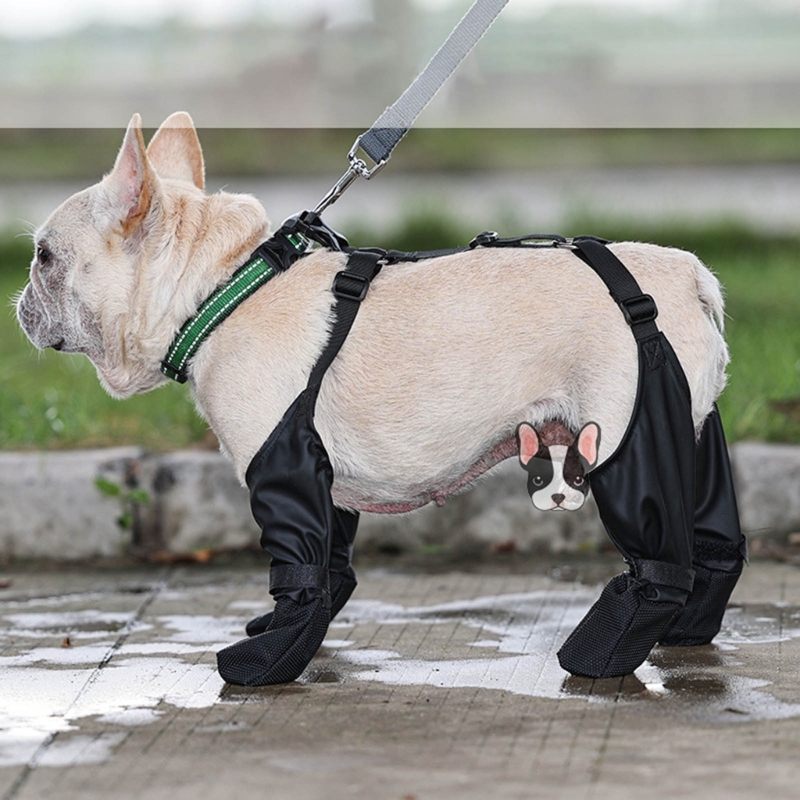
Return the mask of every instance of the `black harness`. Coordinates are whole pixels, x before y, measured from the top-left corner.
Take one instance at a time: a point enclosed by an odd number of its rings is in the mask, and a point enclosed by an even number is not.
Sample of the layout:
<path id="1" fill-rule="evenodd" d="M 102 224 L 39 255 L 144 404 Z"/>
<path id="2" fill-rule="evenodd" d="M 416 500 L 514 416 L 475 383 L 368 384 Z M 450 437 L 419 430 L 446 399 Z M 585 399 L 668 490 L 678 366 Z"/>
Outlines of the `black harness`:
<path id="1" fill-rule="evenodd" d="M 653 298 L 643 293 L 632 275 L 599 238 L 537 235 L 505 239 L 486 231 L 464 248 L 410 253 L 374 248 L 353 249 L 315 214 L 306 212 L 289 223 L 311 239 L 349 254 L 346 269 L 337 274 L 332 289 L 336 299 L 334 322 L 329 341 L 311 372 L 308 383 L 249 465 L 246 475 L 253 514 L 262 529 L 261 545 L 272 557 L 270 592 L 276 599 L 275 611 L 254 620 L 246 628 L 250 637 L 217 653 L 220 673 L 231 684 L 260 685 L 292 681 L 302 673 L 324 639 L 330 620 L 345 604 L 356 584 L 350 560 L 359 514 L 334 507 L 331 497 L 333 474 L 327 452 L 314 425 L 315 405 L 323 377 L 345 340 L 371 282 L 383 265 L 428 259 L 481 247 L 567 247 L 600 276 L 621 310 L 637 343 L 639 376 L 635 406 L 624 438 L 612 456 L 589 474 L 590 485 L 608 535 L 630 567 L 612 580 L 558 653 L 561 665 L 573 674 L 601 677 L 629 674 L 642 663 L 655 644 L 695 644 L 709 641 L 718 632 L 725 605 L 741 570 L 744 548 L 724 435 L 716 409 L 706 422 L 700 439 L 696 443 L 688 384 L 674 351 L 655 323 L 658 312 Z M 295 258 L 280 241 L 288 241 L 286 224 L 259 252 L 287 268 Z"/>

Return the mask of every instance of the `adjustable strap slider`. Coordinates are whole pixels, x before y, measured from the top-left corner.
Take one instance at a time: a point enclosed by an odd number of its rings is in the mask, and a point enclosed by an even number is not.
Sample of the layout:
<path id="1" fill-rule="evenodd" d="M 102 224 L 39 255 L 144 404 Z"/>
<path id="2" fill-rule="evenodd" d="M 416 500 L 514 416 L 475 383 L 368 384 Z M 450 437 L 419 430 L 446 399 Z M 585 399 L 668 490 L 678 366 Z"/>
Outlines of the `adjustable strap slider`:
<path id="1" fill-rule="evenodd" d="M 337 273 L 334 280 L 332 288 L 333 294 L 338 298 L 361 302 L 365 297 L 369 288 L 370 280 L 364 276 L 348 270 L 344 270 Z"/>
<path id="2" fill-rule="evenodd" d="M 499 234 L 495 231 L 484 231 L 473 238 L 469 243 L 469 247 L 473 249 L 480 246 L 488 246 L 495 242 L 499 239 Z"/>
<path id="3" fill-rule="evenodd" d="M 650 294 L 642 294 L 619 302 L 620 307 L 628 325 L 632 326 L 654 321 L 658 315 L 658 310 L 654 300 Z"/>

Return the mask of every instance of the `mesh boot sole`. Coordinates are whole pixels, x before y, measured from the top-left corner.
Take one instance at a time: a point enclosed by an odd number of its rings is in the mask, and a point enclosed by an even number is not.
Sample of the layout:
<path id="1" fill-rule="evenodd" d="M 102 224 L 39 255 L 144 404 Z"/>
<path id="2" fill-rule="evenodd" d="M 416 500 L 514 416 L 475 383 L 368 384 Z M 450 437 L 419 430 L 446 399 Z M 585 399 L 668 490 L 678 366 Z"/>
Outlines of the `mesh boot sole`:
<path id="1" fill-rule="evenodd" d="M 567 639 L 557 654 L 561 667 L 574 675 L 595 678 L 617 677 L 629 674 L 642 664 L 680 606 L 676 603 L 651 601 L 642 595 L 638 585 L 630 582 L 628 574 L 623 573 L 610 581 L 595 604 Z"/>
<path id="2" fill-rule="evenodd" d="M 262 686 L 289 682 L 298 678 L 315 655 L 326 635 L 330 619 L 330 610 L 321 597 L 301 606 L 287 597 L 279 597 L 272 618 L 270 627 L 263 633 L 241 641 L 222 650 L 217 655 L 218 671 L 225 681 L 231 684 L 247 686 Z"/>

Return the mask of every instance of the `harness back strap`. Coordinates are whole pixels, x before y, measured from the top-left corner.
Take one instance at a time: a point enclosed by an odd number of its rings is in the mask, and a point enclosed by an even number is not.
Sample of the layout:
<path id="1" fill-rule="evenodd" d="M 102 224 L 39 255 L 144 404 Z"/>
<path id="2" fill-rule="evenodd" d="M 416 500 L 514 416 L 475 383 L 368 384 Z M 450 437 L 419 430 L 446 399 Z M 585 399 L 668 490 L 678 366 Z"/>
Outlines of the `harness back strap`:
<path id="1" fill-rule="evenodd" d="M 604 242 L 593 237 L 576 237 L 572 242 L 578 255 L 592 268 L 605 283 L 612 297 L 618 304 L 637 341 L 653 336 L 659 331 L 655 323 L 658 312 L 655 302 L 651 295 L 643 293 L 636 280 L 614 254 L 606 247 Z"/>

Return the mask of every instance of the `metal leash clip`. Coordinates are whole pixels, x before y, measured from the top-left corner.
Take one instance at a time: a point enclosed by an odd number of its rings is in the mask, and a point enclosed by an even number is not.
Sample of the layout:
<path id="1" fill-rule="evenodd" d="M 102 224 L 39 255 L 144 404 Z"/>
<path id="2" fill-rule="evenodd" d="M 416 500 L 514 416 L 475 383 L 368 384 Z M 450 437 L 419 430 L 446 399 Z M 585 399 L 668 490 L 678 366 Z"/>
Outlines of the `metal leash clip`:
<path id="1" fill-rule="evenodd" d="M 319 214 L 326 208 L 338 199 L 344 192 L 359 176 L 367 180 L 371 178 L 384 167 L 388 159 L 383 160 L 370 167 L 364 159 L 357 157 L 362 135 L 358 135 L 348 154 L 350 165 L 344 174 L 324 197 L 314 209 L 314 213 Z"/>

